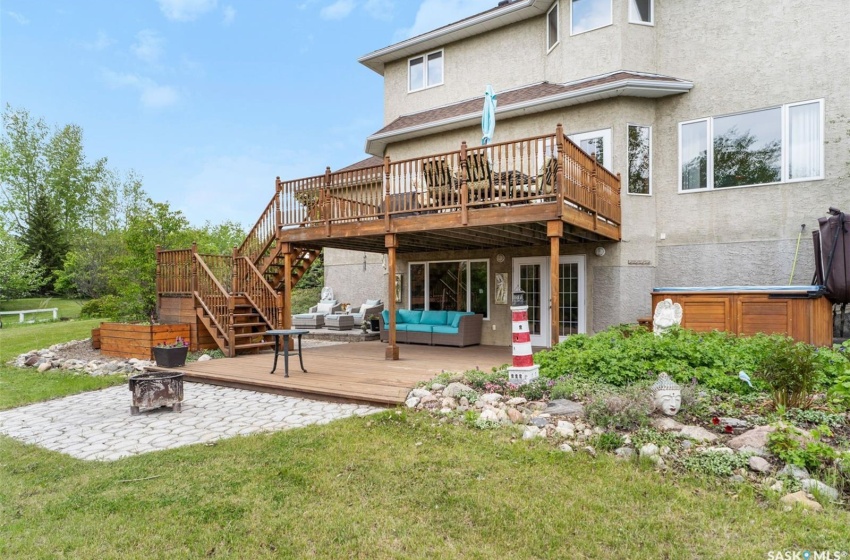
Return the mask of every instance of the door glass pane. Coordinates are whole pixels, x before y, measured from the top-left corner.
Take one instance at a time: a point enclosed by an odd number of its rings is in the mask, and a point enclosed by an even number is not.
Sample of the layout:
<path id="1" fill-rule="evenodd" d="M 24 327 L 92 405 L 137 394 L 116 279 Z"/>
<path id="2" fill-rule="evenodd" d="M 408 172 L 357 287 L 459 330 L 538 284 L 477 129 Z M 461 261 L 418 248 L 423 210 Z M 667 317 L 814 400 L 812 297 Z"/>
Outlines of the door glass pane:
<path id="1" fill-rule="evenodd" d="M 411 264 L 410 269 L 410 309 L 425 309 L 425 266 L 422 264 Z"/>
<path id="2" fill-rule="evenodd" d="M 802 105 L 790 106 L 788 110 L 789 143 L 788 148 L 788 179 L 814 178 L 821 176 L 821 161 L 820 102 L 815 102 Z"/>
<path id="3" fill-rule="evenodd" d="M 714 187 L 718 188 L 779 182 L 781 178 L 781 108 L 770 109 L 715 118 L 713 145 Z"/>
<path id="4" fill-rule="evenodd" d="M 707 120 L 681 125 L 680 151 L 682 168 L 681 172 L 682 190 L 700 189 L 707 188 Z"/>
<path id="5" fill-rule="evenodd" d="M 471 288 L 470 297 L 470 307 L 469 311 L 487 316 L 489 294 L 488 289 L 487 262 L 474 262 L 470 263 L 470 284 Z"/>
<path id="6" fill-rule="evenodd" d="M 566 336 L 579 333 L 579 309 L 578 276 L 579 270 L 578 263 L 562 263 L 560 266 L 559 326 L 559 336 Z"/>
<path id="7" fill-rule="evenodd" d="M 525 292 L 528 309 L 529 331 L 531 335 L 541 335 L 541 266 L 538 264 L 521 264 L 519 269 L 520 275 L 519 283 L 521 289 Z"/>
<path id="8" fill-rule="evenodd" d="M 428 263 L 429 292 L 427 308 L 433 310 L 448 310 L 465 311 L 467 298 L 467 261 Z"/>

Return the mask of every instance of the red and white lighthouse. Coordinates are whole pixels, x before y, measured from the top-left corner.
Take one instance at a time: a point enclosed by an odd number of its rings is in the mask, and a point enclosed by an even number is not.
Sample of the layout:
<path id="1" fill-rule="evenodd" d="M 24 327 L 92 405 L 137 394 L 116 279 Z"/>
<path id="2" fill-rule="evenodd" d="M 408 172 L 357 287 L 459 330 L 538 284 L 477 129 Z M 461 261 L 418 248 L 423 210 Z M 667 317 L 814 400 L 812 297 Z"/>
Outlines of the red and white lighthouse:
<path id="1" fill-rule="evenodd" d="M 518 385 L 526 384 L 539 377 L 539 366 L 533 364 L 532 348 L 528 322 L 528 307 L 525 301 L 525 293 L 518 289 L 513 295 L 513 305 L 511 306 L 512 322 L 512 366 L 508 367 L 509 382 Z"/>

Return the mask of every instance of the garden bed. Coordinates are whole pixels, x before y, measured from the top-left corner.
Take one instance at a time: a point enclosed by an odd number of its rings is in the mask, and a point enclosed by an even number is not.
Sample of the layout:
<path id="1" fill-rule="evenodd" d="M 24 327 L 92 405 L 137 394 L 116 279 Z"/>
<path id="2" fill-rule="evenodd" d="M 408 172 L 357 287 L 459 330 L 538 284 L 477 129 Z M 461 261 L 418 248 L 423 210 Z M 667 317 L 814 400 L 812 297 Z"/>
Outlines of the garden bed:
<path id="1" fill-rule="evenodd" d="M 163 325 L 117 323 L 101 323 L 99 331 L 101 353 L 106 356 L 128 358 L 135 358 L 147 360 L 152 359 L 152 348 L 160 344 L 173 344 L 178 337 L 185 340 L 189 339 L 191 325 L 187 323 Z"/>

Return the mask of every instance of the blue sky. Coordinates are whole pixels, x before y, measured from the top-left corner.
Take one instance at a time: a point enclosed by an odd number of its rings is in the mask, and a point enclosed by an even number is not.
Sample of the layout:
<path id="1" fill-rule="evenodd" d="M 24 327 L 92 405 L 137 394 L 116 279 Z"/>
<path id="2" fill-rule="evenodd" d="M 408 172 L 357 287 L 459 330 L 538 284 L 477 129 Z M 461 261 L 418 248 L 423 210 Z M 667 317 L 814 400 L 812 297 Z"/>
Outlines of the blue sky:
<path id="1" fill-rule="evenodd" d="M 250 228 L 271 197 L 276 174 L 286 179 L 321 174 L 328 164 L 333 170 L 362 159 L 366 136 L 382 127 L 382 77 L 356 62 L 360 56 L 398 41 L 495 6 L 498 0 L 0 0 L 0 102 L 24 109 L 53 126 L 74 123 L 83 128 L 88 159 L 107 157 L 111 168 L 124 172 L 132 170 L 143 177 L 145 190 L 156 200 L 169 202 L 196 224 L 233 219 Z"/>

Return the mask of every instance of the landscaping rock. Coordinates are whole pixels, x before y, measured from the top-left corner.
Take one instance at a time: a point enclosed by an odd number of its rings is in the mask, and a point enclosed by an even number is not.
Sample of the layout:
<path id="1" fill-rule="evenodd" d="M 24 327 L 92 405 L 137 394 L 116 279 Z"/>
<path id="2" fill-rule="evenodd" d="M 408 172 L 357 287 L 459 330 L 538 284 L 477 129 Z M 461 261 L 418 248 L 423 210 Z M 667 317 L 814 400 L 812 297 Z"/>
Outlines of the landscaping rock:
<path id="1" fill-rule="evenodd" d="M 411 391 L 408 395 L 409 398 L 412 397 L 422 398 L 428 396 L 432 396 L 429 391 L 421 388 L 416 388 Z"/>
<path id="2" fill-rule="evenodd" d="M 198 356 L 197 362 L 203 362 L 212 360 L 211 356 L 207 354 L 204 354 L 199 357 Z M 137 364 L 134 364 L 134 368 L 137 367 Z"/>
<path id="3" fill-rule="evenodd" d="M 545 432 L 541 432 L 541 430 L 535 426 L 531 425 L 525 427 L 522 438 L 524 440 L 528 440 L 533 439 L 537 437 L 545 437 Z"/>
<path id="4" fill-rule="evenodd" d="M 53 367 L 51 362 L 47 361 L 42 363 L 38 366 L 37 372 L 41 373 L 45 372 L 49 370 Z"/>
<path id="5" fill-rule="evenodd" d="M 575 436 L 575 425 L 568 421 L 558 420 L 555 430 L 561 437 L 571 438 Z"/>
<path id="6" fill-rule="evenodd" d="M 435 403 L 438 401 L 437 397 L 436 397 L 429 392 L 426 391 L 426 394 L 420 397 L 420 404 L 425 405 L 429 404 L 430 403 Z"/>
<path id="7" fill-rule="evenodd" d="M 525 423 L 525 416 L 521 412 L 513 408 L 509 408 L 506 413 L 510 421 L 515 424 L 521 424 Z"/>
<path id="8" fill-rule="evenodd" d="M 516 406 L 521 405 L 527 403 L 527 399 L 523 397 L 515 397 L 509 400 L 508 400 L 506 404 L 510 406 Z"/>
<path id="9" fill-rule="evenodd" d="M 826 484 L 814 479 L 806 479 L 801 482 L 803 490 L 813 494 L 817 493 L 834 501 L 838 499 L 839 495 L 838 491 L 834 488 Z"/>
<path id="10" fill-rule="evenodd" d="M 734 450 L 724 446 L 717 446 L 705 448 L 700 450 L 700 452 L 709 453 L 717 453 L 734 454 Z"/>
<path id="11" fill-rule="evenodd" d="M 565 443 L 564 443 L 559 446 L 560 450 L 567 453 L 573 453 L 573 449 L 569 444 Z"/>
<path id="12" fill-rule="evenodd" d="M 464 392 L 475 392 L 472 388 L 468 386 L 458 382 L 453 382 L 448 385 L 443 391 L 443 397 L 452 397 L 456 398 L 460 396 Z"/>
<path id="13" fill-rule="evenodd" d="M 693 447 L 693 443 L 689 440 L 686 439 L 682 441 L 680 445 L 681 445 L 682 449 L 687 450 Z"/>
<path id="14" fill-rule="evenodd" d="M 444 407 L 446 408 L 441 408 L 439 412 L 444 415 L 450 414 L 454 411 L 453 410 L 452 408 Z"/>
<path id="15" fill-rule="evenodd" d="M 454 398 L 448 397 L 444 397 L 441 401 L 442 406 L 446 408 L 451 408 L 453 409 L 457 407 L 457 402 Z"/>
<path id="16" fill-rule="evenodd" d="M 756 456 L 751 456 L 749 459 L 749 468 L 755 472 L 764 473 L 770 472 L 772 469 L 772 465 L 766 460 L 760 457 Z"/>
<path id="17" fill-rule="evenodd" d="M 546 412 L 553 415 L 561 415 L 571 417 L 580 417 L 584 415 L 584 409 L 581 403 L 576 402 L 565 399 L 556 399 L 549 402 L 548 406 L 546 408 Z"/>
<path id="18" fill-rule="evenodd" d="M 23 364 L 27 367 L 32 367 L 36 366 L 39 362 L 41 358 L 36 354 L 32 354 L 34 355 L 29 355 L 24 359 Z"/>
<path id="19" fill-rule="evenodd" d="M 654 463 L 656 466 L 661 468 L 666 466 L 666 465 L 662 458 L 658 455 L 651 455 L 646 458 L 651 462 Z"/>
<path id="20" fill-rule="evenodd" d="M 633 448 L 629 447 L 619 447 L 614 452 L 616 456 L 622 459 L 630 459 L 635 453 Z"/>
<path id="21" fill-rule="evenodd" d="M 669 417 L 662 417 L 660 418 L 656 418 L 651 421 L 651 426 L 657 430 L 665 432 L 668 431 L 679 431 L 686 426 Z"/>
<path id="22" fill-rule="evenodd" d="M 483 410 L 480 416 L 480 419 L 495 422 L 499 422 L 499 417 L 496 409 L 489 407 Z"/>
<path id="23" fill-rule="evenodd" d="M 784 468 L 779 471 L 778 476 L 789 476 L 794 478 L 798 480 L 803 480 L 811 478 L 808 472 L 805 468 L 795 466 L 791 464 L 786 464 Z"/>
<path id="24" fill-rule="evenodd" d="M 469 407 L 469 400 L 465 397 L 461 397 L 459 400 L 459 405 L 460 407 L 464 407 L 465 409 Z M 445 390 L 443 394 L 445 395 Z"/>
<path id="25" fill-rule="evenodd" d="M 659 450 L 658 446 L 653 443 L 648 443 L 642 446 L 639 453 L 640 457 L 650 457 L 659 455 Z"/>
<path id="26" fill-rule="evenodd" d="M 670 447 L 666 446 L 662 446 L 664 447 L 661 447 L 660 452 L 659 452 L 662 457 L 665 456 L 667 456 L 671 451 Z"/>
<path id="27" fill-rule="evenodd" d="M 526 407 L 533 411 L 541 411 L 547 409 L 547 403 L 537 401 L 527 402 Z"/>
<path id="28" fill-rule="evenodd" d="M 531 419 L 530 423 L 535 426 L 539 428 L 545 428 L 549 421 L 545 418 L 537 417 Z"/>
<path id="29" fill-rule="evenodd" d="M 775 481 L 770 487 L 770 489 L 777 492 L 781 492 L 784 488 L 784 485 L 782 481 Z"/>
<path id="30" fill-rule="evenodd" d="M 761 457 L 768 457 L 772 455 L 764 448 L 759 448 L 747 446 L 744 446 L 737 449 L 737 452 L 741 454 L 748 453 L 746 454 L 755 455 Z"/>
<path id="31" fill-rule="evenodd" d="M 494 404 L 500 402 L 502 399 L 502 395 L 495 393 L 487 393 L 480 396 L 479 397 L 477 402 L 481 402 L 485 404 Z"/>
<path id="32" fill-rule="evenodd" d="M 785 495 L 779 500 L 783 503 L 791 506 L 798 504 L 803 508 L 815 511 L 823 511 L 823 506 L 816 501 L 808 497 L 804 491 L 799 491 L 794 493 Z"/>
<path id="33" fill-rule="evenodd" d="M 431 386 L 431 390 L 434 391 L 439 391 L 443 390 L 446 386 L 442 384 L 438 383 L 432 383 Z"/>
<path id="34" fill-rule="evenodd" d="M 731 439 L 726 444 L 733 449 L 741 449 L 745 447 L 751 450 L 758 450 L 757 455 L 766 455 L 767 451 L 766 447 L 768 434 L 775 431 L 775 427 L 766 425 L 756 427 L 741 434 Z"/>
<path id="35" fill-rule="evenodd" d="M 742 483 L 746 481 L 746 479 L 742 476 L 738 474 L 737 474 L 730 476 L 729 481 L 735 483 Z"/>
<path id="36" fill-rule="evenodd" d="M 733 428 L 745 428 L 749 426 L 749 425 L 746 421 L 734 418 L 728 417 L 720 417 L 719 420 L 721 426 L 730 426 Z"/>
<path id="37" fill-rule="evenodd" d="M 718 436 L 702 427 L 689 425 L 681 429 L 680 433 L 690 438 L 699 442 L 712 442 L 718 439 Z"/>
<path id="38" fill-rule="evenodd" d="M 595 449 L 591 446 L 590 445 L 583 447 L 583 450 L 593 457 L 596 457 L 597 454 Z"/>
<path id="39" fill-rule="evenodd" d="M 405 401 L 405 405 L 409 408 L 415 408 L 420 403 L 420 399 L 417 397 L 410 397 Z"/>

